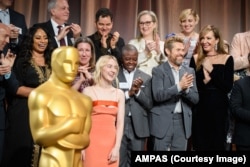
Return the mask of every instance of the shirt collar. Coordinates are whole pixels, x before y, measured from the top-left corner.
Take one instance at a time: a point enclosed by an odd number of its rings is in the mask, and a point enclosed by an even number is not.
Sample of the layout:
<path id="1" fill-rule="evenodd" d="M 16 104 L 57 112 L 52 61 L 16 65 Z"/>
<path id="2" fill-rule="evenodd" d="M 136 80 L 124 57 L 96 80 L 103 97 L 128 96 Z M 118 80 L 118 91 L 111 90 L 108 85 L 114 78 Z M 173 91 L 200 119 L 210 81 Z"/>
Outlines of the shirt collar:
<path id="1" fill-rule="evenodd" d="M 124 68 L 123 69 L 123 73 L 128 74 L 130 74 L 135 73 L 136 69 L 136 67 L 133 71 L 129 72 Z"/>
<path id="2" fill-rule="evenodd" d="M 176 70 L 174 66 L 170 63 L 168 62 L 170 61 L 167 61 L 170 66 L 172 70 Z M 180 65 L 178 69 L 178 72 L 182 67 L 182 65 Z"/>
<path id="3" fill-rule="evenodd" d="M 0 12 L 2 12 L 6 14 L 9 14 L 9 9 L 8 8 L 4 10 L 2 9 L 0 9 Z"/>

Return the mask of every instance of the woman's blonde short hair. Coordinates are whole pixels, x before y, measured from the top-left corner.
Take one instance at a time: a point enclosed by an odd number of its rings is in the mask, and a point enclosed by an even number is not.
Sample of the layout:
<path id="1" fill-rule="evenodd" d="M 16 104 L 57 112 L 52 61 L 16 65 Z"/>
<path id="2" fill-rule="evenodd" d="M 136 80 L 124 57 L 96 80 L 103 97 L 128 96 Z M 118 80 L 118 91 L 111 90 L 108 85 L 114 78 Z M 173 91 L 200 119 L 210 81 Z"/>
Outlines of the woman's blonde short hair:
<path id="1" fill-rule="evenodd" d="M 108 62 L 108 61 L 112 59 L 113 60 L 116 62 L 116 70 L 117 68 L 116 79 L 118 74 L 119 68 L 118 62 L 116 58 L 117 57 L 115 57 L 111 55 L 104 55 L 100 57 L 97 62 L 96 65 L 94 73 L 94 78 L 93 76 L 94 81 L 96 84 L 100 83 L 101 77 L 101 73 L 103 68 Z"/>
<path id="2" fill-rule="evenodd" d="M 199 16 L 195 10 L 191 9 L 185 9 L 180 13 L 179 18 L 179 23 L 182 24 L 180 23 L 190 15 L 192 15 L 194 18 L 196 22 L 196 25 L 199 21 Z"/>

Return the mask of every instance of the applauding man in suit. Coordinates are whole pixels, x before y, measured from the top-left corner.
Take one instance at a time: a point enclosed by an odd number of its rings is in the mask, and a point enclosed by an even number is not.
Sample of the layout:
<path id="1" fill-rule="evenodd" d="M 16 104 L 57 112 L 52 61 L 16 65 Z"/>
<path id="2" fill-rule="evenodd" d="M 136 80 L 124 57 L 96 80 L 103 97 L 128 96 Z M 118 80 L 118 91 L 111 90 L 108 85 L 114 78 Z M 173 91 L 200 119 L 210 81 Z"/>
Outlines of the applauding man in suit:
<path id="1" fill-rule="evenodd" d="M 191 134 L 192 114 L 191 107 L 198 102 L 198 93 L 195 80 L 195 73 L 194 69 L 181 65 L 184 57 L 184 44 L 182 39 L 174 36 L 175 37 L 168 38 L 164 45 L 164 49 L 165 53 L 168 57 L 168 61 L 164 63 L 157 67 L 153 68 L 152 73 L 152 87 L 153 99 L 155 100 L 155 104 L 150 114 L 150 130 L 153 137 L 153 150 L 160 151 L 185 151 L 187 146 L 187 140 Z"/>
<path id="2" fill-rule="evenodd" d="M 96 62 L 101 56 L 106 55 L 112 55 L 116 57 L 118 61 L 119 65 L 121 65 L 121 52 L 123 45 L 124 47 L 124 42 L 123 38 L 121 38 L 119 33 L 117 31 L 112 34 L 111 31 L 113 27 L 113 15 L 111 11 L 107 8 L 101 8 L 96 12 L 95 19 L 95 23 L 97 31 L 93 34 L 89 36 L 88 37 L 93 41 L 95 48 L 96 58 Z"/>
<path id="3" fill-rule="evenodd" d="M 55 48 L 62 46 L 73 46 L 74 40 L 75 39 L 81 35 L 81 27 L 77 24 L 72 23 L 71 25 L 65 23 L 68 21 L 70 12 L 69 11 L 69 7 L 68 0 L 50 0 L 48 3 L 48 9 L 52 18 L 48 21 L 43 23 L 39 23 L 49 31 L 51 36 L 54 37 L 52 41 Z"/>
<path id="4" fill-rule="evenodd" d="M 13 2 L 13 0 L 1 0 L 0 3 L 0 21 L 4 24 L 5 24 L 9 27 L 11 31 L 10 35 L 10 39 L 9 46 L 7 44 L 6 47 L 4 49 L 4 53 L 8 53 L 7 52 L 8 47 L 11 48 L 12 52 L 17 52 L 18 50 L 18 44 L 20 44 L 23 37 L 27 31 L 27 27 L 24 15 L 11 9 L 10 7 L 12 6 Z"/>
<path id="5" fill-rule="evenodd" d="M 146 139 L 149 135 L 148 112 L 152 108 L 151 85 L 151 76 L 136 68 L 138 59 L 138 51 L 133 45 L 129 44 L 123 47 L 122 52 L 122 67 L 119 72 L 118 76 L 119 82 L 119 88 L 125 92 L 126 101 L 125 102 L 125 115 L 124 132 L 121 145 L 120 152 L 120 167 L 127 167 L 132 165 L 130 160 L 131 156 L 131 151 L 140 151 L 144 150 Z"/>

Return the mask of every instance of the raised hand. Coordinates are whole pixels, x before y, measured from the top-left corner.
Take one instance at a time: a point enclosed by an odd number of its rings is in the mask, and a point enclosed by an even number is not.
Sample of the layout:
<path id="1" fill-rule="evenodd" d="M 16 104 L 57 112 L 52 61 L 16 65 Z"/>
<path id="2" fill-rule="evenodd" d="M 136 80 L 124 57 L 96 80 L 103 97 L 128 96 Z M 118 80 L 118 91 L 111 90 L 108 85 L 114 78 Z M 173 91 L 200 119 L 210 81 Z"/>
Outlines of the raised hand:
<path id="1" fill-rule="evenodd" d="M 81 27 L 77 24 L 72 23 L 70 27 L 70 28 L 73 33 L 74 38 L 76 38 L 80 37 L 81 33 Z"/>
<path id="2" fill-rule="evenodd" d="M 67 35 L 71 28 L 71 26 L 66 26 L 60 29 L 62 30 L 60 32 L 56 37 L 58 41 L 65 37 Z"/>
<path id="3" fill-rule="evenodd" d="M 180 84 L 181 90 L 186 90 L 188 88 L 192 87 L 193 83 L 193 80 L 194 78 L 192 74 L 185 73 L 182 77 L 179 84 Z"/>
<path id="4" fill-rule="evenodd" d="M 120 35 L 118 32 L 114 32 L 113 35 L 112 40 L 111 38 L 110 45 L 113 50 L 116 46 L 117 41 L 118 42 Z"/>

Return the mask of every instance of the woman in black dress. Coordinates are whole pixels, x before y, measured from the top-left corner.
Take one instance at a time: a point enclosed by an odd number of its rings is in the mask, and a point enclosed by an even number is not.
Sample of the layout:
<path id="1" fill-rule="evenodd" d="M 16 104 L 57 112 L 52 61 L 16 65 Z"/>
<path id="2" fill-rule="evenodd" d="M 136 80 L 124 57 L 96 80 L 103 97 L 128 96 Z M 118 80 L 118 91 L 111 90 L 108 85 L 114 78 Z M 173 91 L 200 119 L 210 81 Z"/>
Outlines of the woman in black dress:
<path id="1" fill-rule="evenodd" d="M 8 126 L 6 132 L 4 155 L 3 162 L 3 166 L 6 167 L 16 166 L 21 167 L 27 167 L 31 166 L 31 162 L 33 142 L 32 136 L 30 131 L 29 120 L 29 111 L 27 101 L 29 95 L 32 90 L 37 87 L 48 79 L 51 73 L 50 60 L 52 50 L 51 41 L 49 34 L 46 29 L 38 26 L 30 28 L 23 41 L 22 40 L 21 49 L 17 56 L 12 72 L 16 75 L 18 82 L 14 95 L 8 95 L 8 107 L 7 112 Z"/>
<path id="2" fill-rule="evenodd" d="M 227 130 L 226 127 L 228 110 L 229 106 L 228 94 L 233 86 L 233 70 L 234 64 L 232 56 L 228 55 L 224 48 L 224 42 L 220 35 L 219 31 L 215 26 L 208 25 L 203 28 L 200 32 L 199 37 L 199 42 L 198 51 L 196 55 L 191 59 L 190 66 L 196 70 L 196 78 L 197 86 L 199 94 L 199 102 L 195 108 L 193 114 L 193 142 L 195 150 L 200 150 L 205 151 L 210 150 L 219 151 L 223 151 L 225 147 L 226 134 Z"/>

